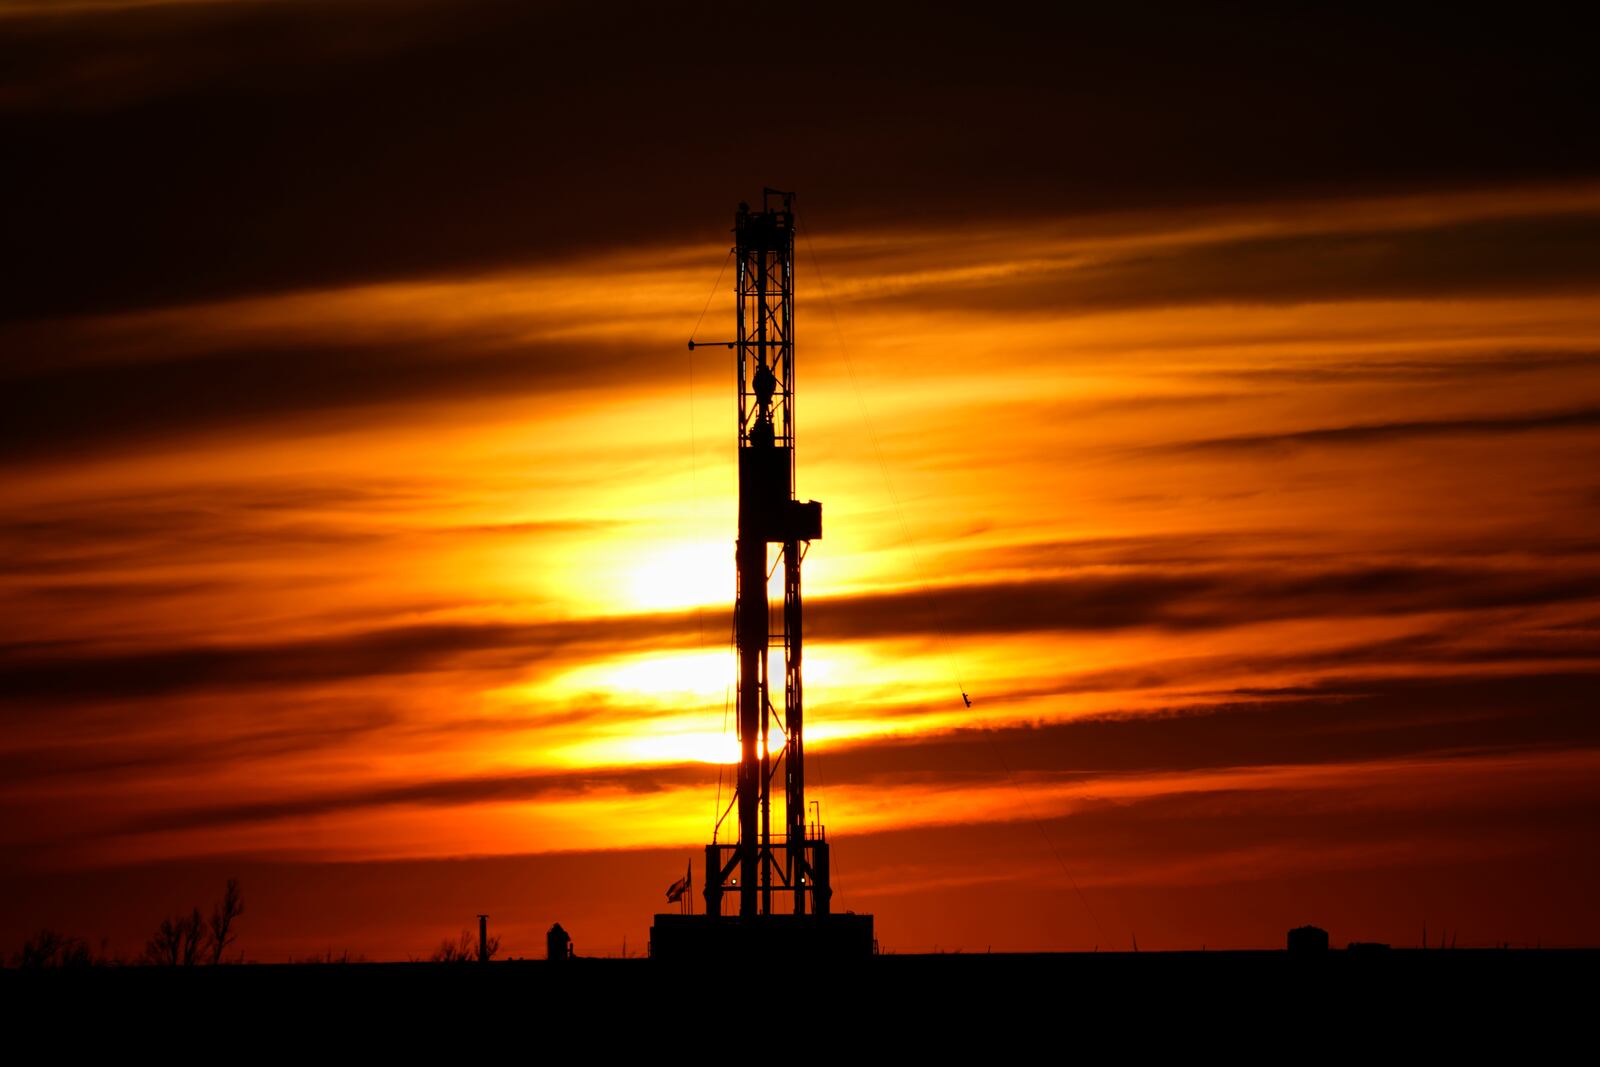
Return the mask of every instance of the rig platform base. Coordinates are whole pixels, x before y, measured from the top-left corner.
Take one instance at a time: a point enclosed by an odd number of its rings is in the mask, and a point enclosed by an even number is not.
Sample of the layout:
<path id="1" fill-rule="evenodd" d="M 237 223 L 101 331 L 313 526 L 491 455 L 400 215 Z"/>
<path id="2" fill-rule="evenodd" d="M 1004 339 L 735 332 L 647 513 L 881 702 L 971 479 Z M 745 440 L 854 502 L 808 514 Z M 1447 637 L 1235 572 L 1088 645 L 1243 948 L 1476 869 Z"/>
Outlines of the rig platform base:
<path id="1" fill-rule="evenodd" d="M 650 956 L 655 959 L 697 961 L 751 957 L 755 958 L 828 960 L 865 959 L 874 954 L 873 916 L 848 913 L 820 915 L 764 914 L 753 917 L 657 914 L 651 929 Z"/>

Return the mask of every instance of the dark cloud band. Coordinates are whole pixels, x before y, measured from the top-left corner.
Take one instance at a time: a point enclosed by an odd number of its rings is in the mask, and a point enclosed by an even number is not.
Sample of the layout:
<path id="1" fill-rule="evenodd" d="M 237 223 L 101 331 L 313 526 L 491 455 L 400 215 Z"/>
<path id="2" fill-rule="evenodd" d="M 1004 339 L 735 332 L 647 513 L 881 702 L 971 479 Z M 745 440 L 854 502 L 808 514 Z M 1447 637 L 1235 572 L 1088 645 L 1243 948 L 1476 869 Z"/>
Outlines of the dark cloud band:
<path id="1" fill-rule="evenodd" d="M 808 603 L 808 632 L 824 642 L 957 635 L 1098 632 L 1143 628 L 1182 632 L 1225 628 L 1293 618 L 1349 618 L 1574 604 L 1600 596 L 1600 573 L 1552 573 L 1539 569 L 1391 564 L 1326 570 L 1293 567 L 1144 570 L 814 599 Z M 26 704 L 145 698 L 184 692 L 259 687 L 287 689 L 440 670 L 519 672 L 564 656 L 698 646 L 704 621 L 697 611 L 526 624 L 448 623 L 377 629 L 271 644 L 195 646 L 112 652 L 75 644 L 0 648 L 0 703 Z"/>

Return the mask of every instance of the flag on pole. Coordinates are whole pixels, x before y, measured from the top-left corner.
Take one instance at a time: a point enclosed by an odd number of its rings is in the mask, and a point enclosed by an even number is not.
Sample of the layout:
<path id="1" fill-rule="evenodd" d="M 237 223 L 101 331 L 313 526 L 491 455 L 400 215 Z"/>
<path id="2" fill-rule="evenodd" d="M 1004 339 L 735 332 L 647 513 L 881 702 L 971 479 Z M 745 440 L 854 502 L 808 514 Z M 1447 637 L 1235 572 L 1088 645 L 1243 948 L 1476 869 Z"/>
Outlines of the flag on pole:
<path id="1" fill-rule="evenodd" d="M 689 884 L 689 879 L 687 874 L 673 883 L 666 892 L 666 897 L 669 902 L 675 903 L 680 901 L 688 890 Z"/>

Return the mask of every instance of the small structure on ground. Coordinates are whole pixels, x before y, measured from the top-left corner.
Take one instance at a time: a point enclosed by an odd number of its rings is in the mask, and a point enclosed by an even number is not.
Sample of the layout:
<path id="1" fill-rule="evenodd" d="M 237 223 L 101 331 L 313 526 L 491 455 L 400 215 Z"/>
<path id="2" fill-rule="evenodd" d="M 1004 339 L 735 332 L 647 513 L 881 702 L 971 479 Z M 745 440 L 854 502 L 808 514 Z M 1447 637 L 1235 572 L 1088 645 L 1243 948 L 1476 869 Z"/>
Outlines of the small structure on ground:
<path id="1" fill-rule="evenodd" d="M 572 957 L 572 942 L 570 937 L 558 921 L 550 929 L 547 933 L 547 960 L 554 960 L 567 959 Z"/>
<path id="2" fill-rule="evenodd" d="M 1293 955 L 1308 955 L 1326 953 L 1329 947 L 1329 937 L 1327 932 L 1318 926 L 1307 925 L 1288 930 L 1287 941 L 1287 949 Z"/>

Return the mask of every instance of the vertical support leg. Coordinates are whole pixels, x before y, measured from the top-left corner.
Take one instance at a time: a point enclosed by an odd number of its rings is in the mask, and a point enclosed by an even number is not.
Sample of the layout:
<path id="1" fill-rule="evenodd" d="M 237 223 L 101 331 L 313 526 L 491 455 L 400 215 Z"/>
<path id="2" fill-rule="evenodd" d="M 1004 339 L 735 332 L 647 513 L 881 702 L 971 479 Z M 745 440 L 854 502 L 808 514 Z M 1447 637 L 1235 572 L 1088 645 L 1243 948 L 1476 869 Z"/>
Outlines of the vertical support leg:
<path id="1" fill-rule="evenodd" d="M 757 748 L 763 719 L 761 674 L 767 646 L 766 545 L 760 537 L 741 536 L 737 549 L 739 577 L 737 633 L 740 667 L 738 703 L 738 723 L 741 754 L 737 788 L 739 827 L 739 881 L 740 915 L 749 916 L 756 914 L 759 849 L 758 809 L 761 791 L 761 766 Z"/>
<path id="2" fill-rule="evenodd" d="M 772 910 L 773 859 L 771 843 L 771 782 L 772 778 L 770 688 L 769 675 L 770 665 L 766 647 L 762 653 L 760 758 L 760 851 L 761 912 L 769 915 Z M 770 626 L 770 618 L 762 620 L 764 628 Z"/>
<path id="3" fill-rule="evenodd" d="M 759 536 L 762 542 L 761 603 L 763 611 L 760 620 L 761 643 L 759 699 L 760 752 L 760 822 L 759 861 L 762 913 L 771 912 L 770 759 L 769 737 L 770 719 L 769 661 L 770 611 L 767 597 L 766 544 L 770 516 L 766 516 Z M 769 252 L 764 246 L 755 257 L 756 273 L 756 350 L 760 374 L 767 374 L 771 360 L 768 333 L 770 291 Z M 762 423 L 767 426 L 767 441 L 770 448 L 771 396 L 763 399 L 759 388 L 757 397 Z M 764 483 L 760 488 L 762 507 L 768 506 L 777 487 Z M 770 480 L 771 466 L 761 464 L 762 474 Z"/>
<path id="4" fill-rule="evenodd" d="M 802 915 L 806 909 L 806 887 L 802 874 L 805 864 L 805 811 L 802 668 L 802 626 L 799 542 L 790 540 L 784 543 L 785 580 L 784 626 L 786 659 L 786 724 L 788 728 L 788 746 L 786 758 L 786 836 L 789 871 L 794 893 L 793 912 Z"/>
<path id="5" fill-rule="evenodd" d="M 723 893 L 720 850 L 719 846 L 712 844 L 705 847 L 705 869 L 703 893 L 705 902 L 705 914 L 710 918 L 714 919 L 721 916 L 721 906 Z"/>

